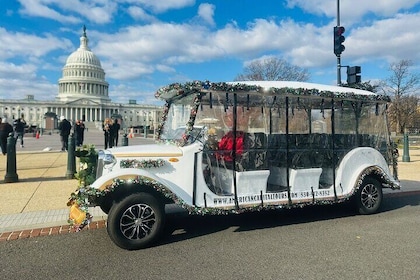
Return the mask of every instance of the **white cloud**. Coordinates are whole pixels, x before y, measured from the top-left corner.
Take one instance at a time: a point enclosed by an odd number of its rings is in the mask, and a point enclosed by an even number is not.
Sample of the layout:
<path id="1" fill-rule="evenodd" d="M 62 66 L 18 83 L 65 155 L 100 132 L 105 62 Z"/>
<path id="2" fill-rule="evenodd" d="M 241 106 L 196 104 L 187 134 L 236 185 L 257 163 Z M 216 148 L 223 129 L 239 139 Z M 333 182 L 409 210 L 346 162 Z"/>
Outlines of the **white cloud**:
<path id="1" fill-rule="evenodd" d="M 399 12 L 412 7 L 420 3 L 420 0 L 377 0 L 373 1 L 361 0 L 356 0 L 346 1 L 340 0 L 340 16 L 343 22 L 347 22 L 348 24 L 353 23 L 365 15 L 371 13 L 380 17 L 387 17 L 392 16 Z M 287 0 L 287 6 L 291 8 L 298 7 L 311 14 L 322 15 L 333 18 L 336 18 L 337 14 L 337 0 Z"/>
<path id="2" fill-rule="evenodd" d="M 172 73 L 176 73 L 176 69 L 172 67 L 170 67 L 167 65 L 162 64 L 158 64 L 157 66 L 156 64 L 156 70 L 161 71 L 159 72 Z"/>
<path id="3" fill-rule="evenodd" d="M 28 34 L 20 32 L 12 33 L 14 32 L 9 32 L 5 29 L 0 27 L 0 59 L 6 59 L 16 57 L 40 57 L 46 55 L 52 51 L 61 49 L 64 50 L 71 50 L 73 47 L 71 43 L 68 39 L 61 39 L 54 37 L 50 34 L 46 34 L 42 37 L 36 35 Z"/>
<path id="4" fill-rule="evenodd" d="M 124 29 L 115 34 L 101 34 L 101 40 L 95 47 L 94 52 L 106 61 L 112 61 L 109 66 L 122 69 L 114 71 L 108 68 L 107 73 L 112 77 L 124 75 L 128 75 L 127 78 L 132 78 L 136 73 L 140 75 L 153 72 L 155 70 L 153 65 L 159 64 L 159 69 L 170 69 L 172 64 L 177 64 L 183 62 L 196 62 L 206 60 L 214 56 L 212 49 L 213 47 L 205 42 L 207 32 L 201 31 L 196 26 L 159 23 L 142 26 L 133 26 Z M 137 62 L 139 67 L 130 67 L 130 71 L 124 71 L 127 64 L 131 65 Z"/>
<path id="5" fill-rule="evenodd" d="M 161 13 L 172 9 L 180 9 L 185 7 L 192 6 L 195 4 L 195 0 L 118 0 L 118 2 L 122 3 L 126 3 L 144 6 L 145 8 L 157 13 Z"/>
<path id="6" fill-rule="evenodd" d="M 212 26 L 216 25 L 215 24 L 214 18 L 213 20 L 214 14 L 215 6 L 211 4 L 205 3 L 201 4 L 200 3 L 198 10 L 198 16 L 203 19 L 206 23 Z"/>
<path id="7" fill-rule="evenodd" d="M 140 7 L 136 6 L 130 6 L 127 10 L 128 14 L 133 18 L 137 20 L 141 20 L 147 22 L 154 22 L 158 20 L 153 16 L 144 11 L 145 10 Z"/>
<path id="8" fill-rule="evenodd" d="M 358 57 L 364 60 L 375 58 L 383 58 L 390 62 L 402 59 L 409 59 L 415 61 L 420 61 L 420 54 L 418 51 L 418 46 L 420 43 L 420 35 L 415 28 L 409 28 L 420 26 L 420 13 L 415 14 L 399 14 L 392 18 L 380 20 L 375 22 L 371 25 L 352 29 L 348 35 L 345 42 L 346 47 L 345 54 L 354 57 Z"/>
<path id="9" fill-rule="evenodd" d="M 157 23 L 140 26 L 132 26 L 121 30 L 114 34 L 102 34 L 94 52 L 107 61 L 113 61 L 106 70 L 109 77 L 124 79 L 129 79 L 159 71 L 166 72 L 166 69 L 174 69 L 174 65 L 189 63 L 197 63 L 225 58 L 250 59 L 269 53 L 279 55 L 293 63 L 302 67 L 313 68 L 334 64 L 335 60 L 332 48 L 332 31 L 333 23 L 318 27 L 312 24 L 303 24 L 288 20 L 277 22 L 273 20 L 257 19 L 243 29 L 233 24 L 228 24 L 223 28 L 215 31 L 211 31 L 204 27 L 192 24 Z M 387 19 L 376 21 L 370 26 L 354 28 L 349 28 L 346 32 L 346 49 L 343 55 L 346 59 L 360 60 L 364 57 L 371 59 L 372 55 L 390 60 L 402 57 L 409 59 L 420 59 L 416 48 L 420 41 L 420 36 L 414 28 L 407 28 L 407 26 L 420 26 L 420 16 L 416 14 L 400 14 L 393 19 Z"/>
<path id="10" fill-rule="evenodd" d="M 6 96 L 0 96 L 0 98 L 9 99 L 13 97 L 17 97 L 22 98 L 29 94 L 37 96 L 44 100 L 51 100 L 51 94 L 55 94 L 57 91 L 57 85 L 53 84 L 41 77 L 37 77 L 36 73 L 38 66 L 31 64 L 24 64 L 18 65 L 11 63 L 0 62 L 0 93 Z M 27 92 L 29 88 L 31 92 Z"/>
<path id="11" fill-rule="evenodd" d="M 125 60 L 120 63 L 111 64 L 107 61 L 102 62 L 102 65 L 106 72 L 106 76 L 114 79 L 129 80 L 141 77 L 141 76 L 153 73 L 156 69 L 151 65 L 145 64 L 138 60 Z"/>
<path id="12" fill-rule="evenodd" d="M 116 81 L 110 84 L 109 95 L 114 102 L 119 103 L 127 103 L 131 99 L 136 100 L 138 104 L 142 103 L 145 104 L 149 104 L 162 105 L 162 102 L 157 100 L 154 96 L 156 89 L 160 87 L 156 84 L 150 83 L 147 79 L 146 81 L 136 82 L 125 82 L 122 84 Z"/>
<path id="13" fill-rule="evenodd" d="M 43 0 L 19 0 L 19 1 L 23 8 L 20 11 L 22 14 L 32 16 L 48 18 L 61 22 L 66 23 L 77 23 L 81 22 L 79 18 L 72 16 L 64 15 L 49 7 L 45 5 Z"/>
<path id="14" fill-rule="evenodd" d="M 30 64 L 26 64 L 18 65 L 11 63 L 0 62 L 0 76 L 7 76 L 13 79 L 16 79 L 21 78 L 26 79 L 33 80 L 34 77 L 36 77 L 35 72 L 37 68 L 35 65 Z"/>
<path id="15" fill-rule="evenodd" d="M 133 18 L 148 21 L 153 20 L 153 16 L 148 15 L 144 10 L 148 10 L 155 13 L 162 13 L 172 9 L 181 9 L 195 4 L 195 0 L 166 0 L 162 1 L 138 0 L 92 0 L 88 1 L 80 0 L 18 0 L 22 7 L 20 13 L 27 15 L 52 19 L 62 23 L 80 23 L 87 20 L 94 23 L 103 24 L 111 22 L 115 13 L 118 11 L 118 5 L 125 5 L 123 4 L 134 5 L 128 7 L 127 11 Z"/>
<path id="16" fill-rule="evenodd" d="M 112 18 L 112 14 L 116 12 L 117 5 L 114 1 L 102 0 L 80 1 L 82 0 L 68 0 L 64 1 L 60 0 L 18 0 L 22 6 L 21 13 L 27 15 L 48 18 L 64 23 L 73 23 L 71 24 L 79 23 L 83 21 L 80 17 L 87 19 L 92 22 L 99 23 L 101 24 L 110 22 Z"/>

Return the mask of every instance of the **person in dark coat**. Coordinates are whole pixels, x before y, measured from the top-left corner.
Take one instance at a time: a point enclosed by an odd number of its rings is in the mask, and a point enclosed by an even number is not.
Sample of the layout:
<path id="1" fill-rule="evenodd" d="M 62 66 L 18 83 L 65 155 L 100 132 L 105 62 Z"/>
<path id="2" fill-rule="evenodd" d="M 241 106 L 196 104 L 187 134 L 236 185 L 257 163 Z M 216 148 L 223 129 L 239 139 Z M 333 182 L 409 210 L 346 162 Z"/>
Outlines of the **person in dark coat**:
<path id="1" fill-rule="evenodd" d="M 67 151 L 68 149 L 68 137 L 69 137 L 72 126 L 70 122 L 63 116 L 60 117 L 60 122 L 58 128 L 60 132 L 60 138 L 62 146 L 61 151 Z"/>
<path id="2" fill-rule="evenodd" d="M 10 133 L 13 133 L 13 126 L 7 122 L 7 118 L 0 118 L 0 142 L 1 148 L 3 155 L 6 155 L 7 151 L 7 138 L 8 138 Z"/>
<path id="3" fill-rule="evenodd" d="M 118 123 L 118 119 L 114 119 L 112 131 L 113 135 L 114 142 L 114 146 L 118 146 L 118 138 L 119 136 L 120 124 Z"/>
<path id="4" fill-rule="evenodd" d="M 24 147 L 24 143 L 23 136 L 24 138 L 25 129 L 27 125 L 23 114 L 22 114 L 20 118 L 19 118 L 14 121 L 14 125 L 15 137 L 16 139 L 20 138 L 20 146 L 23 147 Z"/>
<path id="5" fill-rule="evenodd" d="M 75 141 L 76 146 L 82 146 L 83 144 L 84 137 L 84 133 L 85 127 L 83 121 L 77 119 L 74 127 Z"/>
<path id="6" fill-rule="evenodd" d="M 113 129 L 112 124 L 113 126 L 112 119 L 108 118 L 106 118 L 103 125 L 104 137 L 104 147 L 105 149 L 114 147 L 113 146 Z"/>

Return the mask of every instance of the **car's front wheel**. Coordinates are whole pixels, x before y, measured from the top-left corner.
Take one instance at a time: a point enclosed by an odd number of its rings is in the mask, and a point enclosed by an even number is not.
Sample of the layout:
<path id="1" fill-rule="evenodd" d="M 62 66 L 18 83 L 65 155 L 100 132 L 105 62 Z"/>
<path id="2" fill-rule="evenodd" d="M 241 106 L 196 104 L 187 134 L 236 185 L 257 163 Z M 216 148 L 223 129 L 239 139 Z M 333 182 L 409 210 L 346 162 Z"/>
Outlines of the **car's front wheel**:
<path id="1" fill-rule="evenodd" d="M 164 226 L 165 214 L 164 205 L 157 200 L 154 196 L 148 193 L 135 193 L 137 194 L 132 194 L 112 206 L 108 215 L 107 230 L 112 241 L 118 246 L 124 249 L 133 250 L 144 248 L 150 246 L 158 237 L 162 231 Z"/>
<path id="2" fill-rule="evenodd" d="M 377 212 L 382 202 L 383 196 L 382 187 L 379 181 L 375 179 L 370 177 L 366 177 L 362 183 L 356 195 L 356 200 L 358 212 L 361 214 L 372 214 Z"/>

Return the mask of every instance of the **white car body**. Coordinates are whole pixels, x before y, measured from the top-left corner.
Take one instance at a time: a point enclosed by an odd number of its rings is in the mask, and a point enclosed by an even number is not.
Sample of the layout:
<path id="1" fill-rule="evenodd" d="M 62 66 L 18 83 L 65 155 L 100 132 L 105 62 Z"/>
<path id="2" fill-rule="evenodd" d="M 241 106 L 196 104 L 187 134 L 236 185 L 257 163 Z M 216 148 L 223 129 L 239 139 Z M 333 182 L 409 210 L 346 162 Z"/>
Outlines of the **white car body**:
<path id="1" fill-rule="evenodd" d="M 236 83 L 194 83 L 183 85 L 176 84 L 160 89 L 156 96 L 167 101 L 162 122 L 158 130 L 159 141 L 155 144 L 111 148 L 100 153 L 96 181 L 81 192 L 84 200 L 91 205 L 100 205 L 104 211 L 110 211 L 110 236 L 117 245 L 127 249 L 143 247 L 155 238 L 153 225 L 160 231 L 162 218 L 159 210 L 163 204 L 175 203 L 196 214 L 238 213 L 257 210 L 342 202 L 356 195 L 360 212 L 367 214 L 377 211 L 382 199 L 382 188 L 399 189 L 399 183 L 396 172 L 396 151 L 390 141 L 385 115 L 387 98 L 367 91 L 332 86 L 295 82 L 247 82 Z M 131 213 L 142 205 L 156 216 L 155 224 L 150 224 L 144 234 L 146 241 L 123 233 L 125 213 Z M 231 150 L 221 147 L 222 140 L 233 145 Z M 133 221 L 139 231 L 142 218 L 136 217 Z M 233 138 L 223 140 L 230 132 Z M 221 132 L 228 132 L 221 138 Z"/>

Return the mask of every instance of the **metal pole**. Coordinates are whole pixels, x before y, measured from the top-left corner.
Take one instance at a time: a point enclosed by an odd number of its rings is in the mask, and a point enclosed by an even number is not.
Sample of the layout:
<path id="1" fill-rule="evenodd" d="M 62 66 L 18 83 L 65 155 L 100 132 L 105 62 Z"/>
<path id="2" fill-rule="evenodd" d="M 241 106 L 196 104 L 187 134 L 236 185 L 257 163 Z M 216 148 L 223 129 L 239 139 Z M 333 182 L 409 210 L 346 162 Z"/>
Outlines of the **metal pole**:
<path id="1" fill-rule="evenodd" d="M 341 55 L 337 55 L 337 85 L 340 86 L 342 85 L 341 80 Z M 337 26 L 340 26 L 340 0 L 337 0 Z"/>
<path id="2" fill-rule="evenodd" d="M 340 86 L 342 85 L 341 80 L 341 55 L 337 55 L 337 85 Z"/>
<path id="3" fill-rule="evenodd" d="M 75 150 L 75 142 L 74 135 L 73 133 L 69 136 L 68 143 L 68 150 L 67 148 L 68 156 L 67 165 L 66 178 L 68 179 L 72 179 L 75 177 L 76 169 Z"/>
<path id="4" fill-rule="evenodd" d="M 337 26 L 340 26 L 340 2 L 341 1 L 337 0 Z"/>

